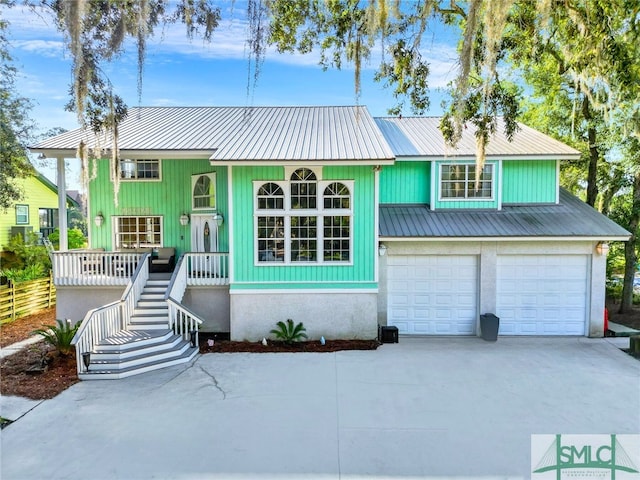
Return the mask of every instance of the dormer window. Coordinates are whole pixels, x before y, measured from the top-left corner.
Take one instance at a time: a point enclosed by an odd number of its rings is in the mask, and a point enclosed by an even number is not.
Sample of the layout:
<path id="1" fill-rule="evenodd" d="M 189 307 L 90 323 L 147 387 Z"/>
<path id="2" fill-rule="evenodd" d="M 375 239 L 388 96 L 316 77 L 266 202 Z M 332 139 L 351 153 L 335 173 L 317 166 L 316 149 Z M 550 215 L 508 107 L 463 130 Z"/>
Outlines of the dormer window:
<path id="1" fill-rule="evenodd" d="M 480 173 L 480 177 L 477 178 L 477 169 L 476 164 L 444 164 L 440 166 L 440 200 L 489 200 L 493 199 L 493 164 L 485 164 Z"/>

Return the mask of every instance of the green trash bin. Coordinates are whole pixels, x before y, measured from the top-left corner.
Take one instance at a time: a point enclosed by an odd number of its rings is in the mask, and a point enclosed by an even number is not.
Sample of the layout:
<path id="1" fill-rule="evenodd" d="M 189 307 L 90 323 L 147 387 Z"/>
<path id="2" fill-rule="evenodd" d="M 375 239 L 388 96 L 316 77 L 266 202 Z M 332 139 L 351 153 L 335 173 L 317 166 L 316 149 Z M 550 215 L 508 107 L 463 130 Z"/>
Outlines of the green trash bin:
<path id="1" fill-rule="evenodd" d="M 484 340 L 489 341 L 497 341 L 498 332 L 499 328 L 499 317 L 498 317 L 492 313 L 488 313 L 486 314 L 480 315 L 480 321 L 481 335 Z"/>

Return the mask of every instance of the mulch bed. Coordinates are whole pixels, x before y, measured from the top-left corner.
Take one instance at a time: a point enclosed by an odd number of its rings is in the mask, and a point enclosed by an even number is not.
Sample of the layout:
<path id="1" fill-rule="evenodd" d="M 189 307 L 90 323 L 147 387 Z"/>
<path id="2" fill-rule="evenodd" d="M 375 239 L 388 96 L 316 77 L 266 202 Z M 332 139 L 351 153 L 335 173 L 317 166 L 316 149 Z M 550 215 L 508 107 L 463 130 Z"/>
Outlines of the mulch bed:
<path id="1" fill-rule="evenodd" d="M 15 320 L 6 322 L 0 325 L 0 347 L 4 347 L 9 345 L 29 338 L 34 330 L 42 328 L 43 326 L 56 324 L 55 311 L 55 307 L 51 307 L 31 315 L 19 318 Z"/>
<path id="2" fill-rule="evenodd" d="M 289 345 L 279 341 L 268 341 L 267 345 L 263 345 L 262 342 L 253 342 L 221 340 L 216 340 L 213 346 L 207 345 L 207 338 L 203 339 L 201 334 L 200 347 L 200 353 L 204 354 L 209 353 L 237 353 L 241 352 L 254 353 L 282 353 L 305 352 L 323 353 L 340 351 L 345 350 L 376 350 L 380 344 L 377 340 L 327 340 L 323 346 L 319 341 L 311 341 L 299 342 Z"/>

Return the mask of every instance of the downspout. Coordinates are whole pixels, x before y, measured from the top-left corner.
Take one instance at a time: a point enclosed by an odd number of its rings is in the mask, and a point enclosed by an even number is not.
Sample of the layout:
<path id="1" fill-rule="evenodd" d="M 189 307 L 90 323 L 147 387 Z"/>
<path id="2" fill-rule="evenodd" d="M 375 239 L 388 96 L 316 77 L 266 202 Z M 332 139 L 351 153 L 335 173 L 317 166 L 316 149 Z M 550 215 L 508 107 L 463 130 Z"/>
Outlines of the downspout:
<path id="1" fill-rule="evenodd" d="M 67 213 L 67 206 L 65 161 L 63 157 L 57 157 L 57 177 L 58 199 L 58 209 L 59 213 L 58 217 L 60 237 L 59 238 L 59 251 L 68 251 Z"/>

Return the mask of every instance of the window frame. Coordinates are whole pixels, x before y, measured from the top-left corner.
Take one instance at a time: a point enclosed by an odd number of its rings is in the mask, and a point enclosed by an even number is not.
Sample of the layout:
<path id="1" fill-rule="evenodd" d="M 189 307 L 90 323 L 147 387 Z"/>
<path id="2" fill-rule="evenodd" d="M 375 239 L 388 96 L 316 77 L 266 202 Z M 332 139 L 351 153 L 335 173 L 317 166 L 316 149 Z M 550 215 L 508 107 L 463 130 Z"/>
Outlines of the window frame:
<path id="1" fill-rule="evenodd" d="M 216 172 L 207 172 L 203 173 L 195 174 L 191 175 L 191 189 L 190 193 L 191 199 L 191 206 L 193 211 L 200 212 L 206 211 L 211 212 L 217 212 L 217 195 L 218 191 L 217 184 L 217 177 Z M 197 182 L 203 177 L 208 177 L 210 182 L 213 184 L 213 194 L 206 197 L 203 195 L 198 198 L 209 198 L 213 197 L 213 206 L 209 206 L 203 207 L 196 206 L 196 202 L 195 189 Z"/>
<path id="2" fill-rule="evenodd" d="M 329 265 L 344 266 L 353 265 L 354 244 L 353 240 L 354 196 L 354 188 L 355 182 L 351 180 L 322 180 L 318 173 L 319 169 L 308 167 L 300 167 L 287 170 L 287 180 L 253 180 L 253 206 L 254 266 L 308 266 Z M 348 260 L 333 260 L 324 258 L 324 226 L 325 218 L 333 217 L 349 217 L 349 236 L 343 238 L 349 241 Z M 266 240 L 258 236 L 261 217 L 281 217 L 283 221 L 283 228 L 284 232 L 283 243 L 284 251 L 283 260 L 260 260 L 259 242 Z M 315 242 L 316 246 L 315 250 L 316 256 L 315 260 L 294 260 L 293 255 L 292 217 L 315 217 L 315 223 L 316 237 L 310 240 Z M 305 168 L 313 171 L 316 176 L 316 209 L 311 209 L 292 208 L 291 175 L 300 168 Z M 331 185 L 336 183 L 344 185 L 349 190 L 349 208 L 325 208 L 325 190 Z M 258 197 L 259 190 L 266 184 L 276 184 L 284 194 L 283 208 L 268 209 L 259 207 L 260 199 L 264 200 L 264 196 Z M 336 240 L 337 236 L 330 239 Z"/>
<path id="3" fill-rule="evenodd" d="M 440 163 L 438 170 L 438 179 L 439 185 L 438 196 L 439 201 L 444 202 L 491 202 L 495 200 L 495 175 L 496 171 L 495 164 L 488 162 L 484 164 L 483 168 L 491 168 L 491 180 L 480 180 L 480 182 L 490 182 L 491 196 L 482 196 L 472 197 L 468 196 L 469 188 L 469 184 L 475 184 L 475 179 L 469 179 L 469 167 L 476 168 L 476 164 L 471 162 L 457 163 L 451 163 Z M 454 181 L 443 179 L 444 167 L 454 167 L 464 167 L 464 179 L 460 180 L 464 185 L 464 197 L 450 197 L 444 196 L 444 183 L 454 183 Z"/>
<path id="4" fill-rule="evenodd" d="M 120 164 L 120 182 L 162 182 L 162 160 L 157 158 L 123 158 L 119 160 Z M 157 162 L 158 168 L 157 166 L 158 176 L 156 177 L 148 178 L 140 177 L 139 174 L 138 162 L 143 162 L 148 163 L 153 162 Z M 135 173 L 133 177 L 124 177 L 125 171 L 122 165 L 126 162 L 133 162 L 134 166 L 133 172 Z"/>
<path id="5" fill-rule="evenodd" d="M 162 248 L 164 244 L 163 225 L 163 216 L 159 215 L 119 215 L 121 216 L 113 216 L 112 231 L 115 249 L 121 251 L 133 250 L 141 248 Z M 143 244 L 136 240 L 135 246 L 131 247 L 123 247 L 120 239 L 122 235 L 130 234 L 132 233 L 137 236 L 145 233 L 139 230 L 138 219 L 157 219 L 159 231 L 157 233 L 160 242 L 145 243 Z M 120 232 L 121 227 L 120 221 L 124 219 L 136 219 L 136 232 Z M 152 235 L 156 236 L 156 232 L 152 232 Z"/>
<path id="6" fill-rule="evenodd" d="M 30 219 L 29 204 L 15 204 L 15 213 L 16 225 L 27 225 L 30 223 Z M 25 217 L 27 220 L 20 220 L 21 217 Z M 22 210 L 22 212 L 19 211 Z"/>

